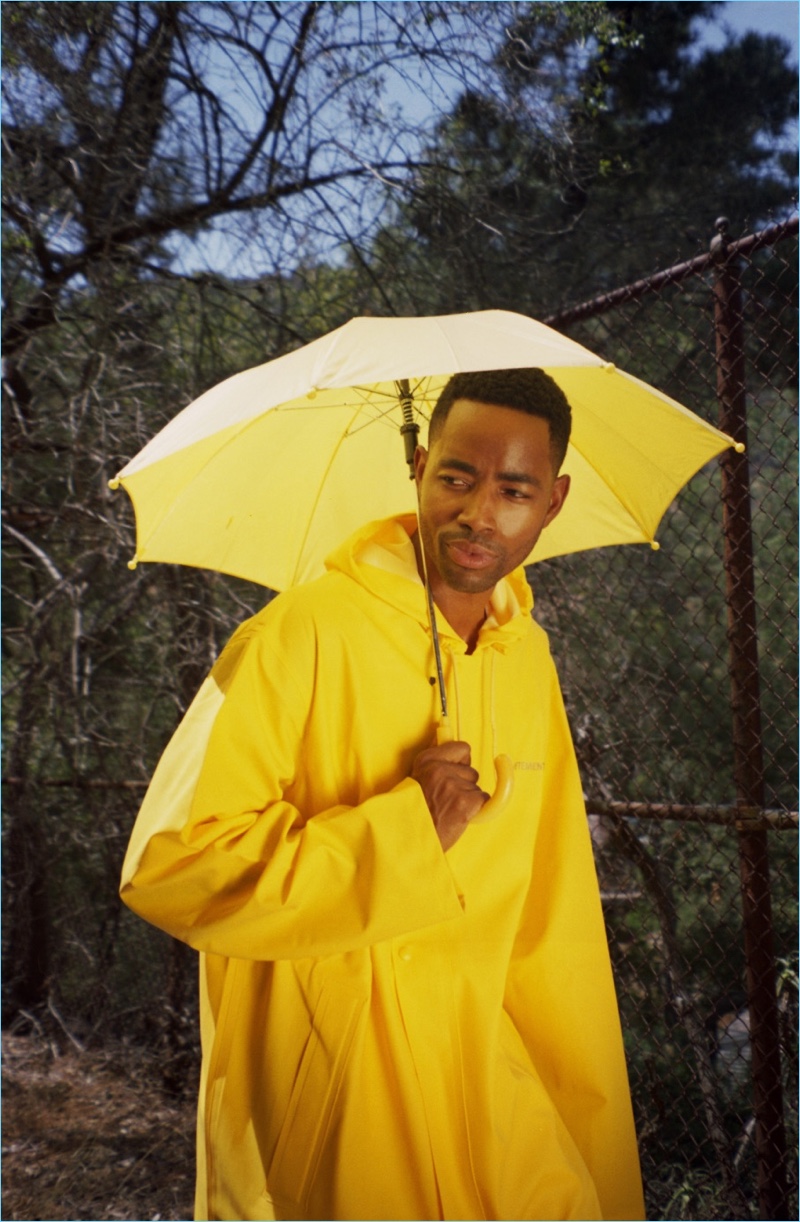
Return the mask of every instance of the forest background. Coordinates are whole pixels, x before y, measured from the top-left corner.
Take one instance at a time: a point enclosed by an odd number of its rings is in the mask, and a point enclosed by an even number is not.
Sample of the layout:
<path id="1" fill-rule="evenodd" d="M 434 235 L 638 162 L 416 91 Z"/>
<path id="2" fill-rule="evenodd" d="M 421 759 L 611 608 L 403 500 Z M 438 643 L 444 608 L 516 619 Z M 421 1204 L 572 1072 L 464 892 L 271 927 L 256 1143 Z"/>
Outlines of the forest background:
<path id="1" fill-rule="evenodd" d="M 737 236 L 795 213 L 797 73 L 791 46 L 771 34 L 704 36 L 730 9 L 719 3 L 424 3 L 8 3 L 3 4 L 3 1010 L 5 1030 L 50 1032 L 73 1047 L 128 1045 L 156 1049 L 163 1087 L 180 1094 L 196 1069 L 193 957 L 121 909 L 116 897 L 120 864 L 142 789 L 178 720 L 234 626 L 266 600 L 268 592 L 223 576 L 169 566 L 126 568 L 135 548 L 132 510 L 107 482 L 178 409 L 223 377 L 297 347 L 358 314 L 429 314 L 499 307 L 543 318 L 707 249 L 721 213 Z M 547 562 L 532 575 L 539 613 L 554 638 L 587 789 L 602 797 L 729 803 L 730 757 L 723 594 L 697 592 L 720 526 L 711 482 L 675 509 L 675 575 L 617 555 Z M 784 678 L 797 673 L 792 578 L 796 554 L 796 259 L 786 251 L 779 282 L 766 266 L 749 295 L 771 321 L 769 393 L 758 400 L 756 515 L 769 558 L 761 608 L 769 627 L 761 644 L 770 724 L 769 805 L 796 809 L 796 714 Z M 707 1192 L 702 1134 L 680 1157 L 672 1110 L 688 1088 L 679 1072 L 658 1093 L 661 1121 L 645 1119 L 651 1216 L 735 1216 L 717 1178 Z M 705 390 L 684 373 L 698 356 L 685 311 L 667 310 L 631 359 L 623 360 L 625 321 L 573 334 L 679 398 L 682 377 L 696 409 L 715 418 Z M 661 932 L 627 913 L 623 965 L 645 998 L 650 1027 L 629 1041 L 634 1082 L 653 1077 L 653 1047 L 674 1038 L 675 983 L 652 965 Z M 683 840 L 661 829 L 634 832 L 651 857 L 688 881 L 680 919 L 691 925 L 705 899 L 689 893 L 699 878 L 734 896 L 735 874 L 714 875 L 719 827 Z M 709 1013 L 743 983 L 736 912 L 715 919 L 715 966 L 703 968 L 702 999 Z M 779 908 L 778 948 L 786 980 L 796 980 L 794 891 Z M 631 856 L 606 865 L 618 893 L 631 892 Z M 731 1142 L 748 1126 L 748 1103 L 730 1105 Z M 778 844 L 778 869 L 792 877 L 795 844 Z M 678 667 L 691 637 L 700 652 Z"/>

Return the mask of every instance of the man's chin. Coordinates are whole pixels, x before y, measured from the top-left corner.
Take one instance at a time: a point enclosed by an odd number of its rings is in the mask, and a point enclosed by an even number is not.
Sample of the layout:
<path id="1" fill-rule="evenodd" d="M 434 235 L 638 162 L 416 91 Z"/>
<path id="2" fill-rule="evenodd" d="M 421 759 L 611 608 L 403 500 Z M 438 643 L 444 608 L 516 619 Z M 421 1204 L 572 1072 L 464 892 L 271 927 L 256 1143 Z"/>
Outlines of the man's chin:
<path id="1" fill-rule="evenodd" d="M 489 569 L 473 570 L 466 570 L 450 565 L 440 567 L 440 575 L 449 588 L 460 593 L 476 594 L 491 591 L 502 577 L 502 573 L 493 566 Z"/>

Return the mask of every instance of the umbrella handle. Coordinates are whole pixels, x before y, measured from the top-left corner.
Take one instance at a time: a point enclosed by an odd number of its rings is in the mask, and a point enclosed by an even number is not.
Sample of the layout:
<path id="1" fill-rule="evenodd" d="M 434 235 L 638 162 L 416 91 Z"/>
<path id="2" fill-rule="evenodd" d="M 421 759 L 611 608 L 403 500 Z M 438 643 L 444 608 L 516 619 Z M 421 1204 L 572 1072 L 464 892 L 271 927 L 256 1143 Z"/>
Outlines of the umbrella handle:
<path id="1" fill-rule="evenodd" d="M 471 824 L 486 823 L 498 817 L 505 809 L 512 796 L 514 787 L 514 773 L 513 762 L 507 754 L 499 754 L 494 760 L 496 775 L 496 784 L 494 792 L 484 805 L 479 813 L 470 820 Z M 437 725 L 436 738 L 437 746 L 454 740 L 448 720 Z"/>

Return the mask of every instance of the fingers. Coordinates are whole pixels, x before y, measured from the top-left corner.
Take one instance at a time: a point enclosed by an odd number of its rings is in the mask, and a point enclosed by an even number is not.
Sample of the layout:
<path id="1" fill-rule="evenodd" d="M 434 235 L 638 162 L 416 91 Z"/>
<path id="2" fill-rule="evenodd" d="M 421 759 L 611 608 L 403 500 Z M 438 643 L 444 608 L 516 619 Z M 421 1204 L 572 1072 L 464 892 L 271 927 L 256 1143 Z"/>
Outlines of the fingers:
<path id="1" fill-rule="evenodd" d="M 453 786 L 467 790 L 477 787 L 478 773 L 471 765 L 469 743 L 454 741 L 442 745 L 429 747 L 420 752 L 415 759 L 412 769 L 412 775 L 417 779 L 423 778 L 431 789 Z"/>
<path id="2" fill-rule="evenodd" d="M 420 752 L 414 761 L 421 761 L 423 765 L 438 762 L 448 762 L 456 764 L 470 766 L 471 750 L 468 743 L 460 741 L 449 741 L 440 745 L 433 745 Z"/>
<path id="3" fill-rule="evenodd" d="M 469 744 L 457 741 L 425 749 L 415 757 L 411 775 L 420 784 L 438 835 L 444 849 L 451 847 L 463 833 L 472 818 L 479 813 L 489 796 L 477 786 L 478 772 L 471 766 Z"/>

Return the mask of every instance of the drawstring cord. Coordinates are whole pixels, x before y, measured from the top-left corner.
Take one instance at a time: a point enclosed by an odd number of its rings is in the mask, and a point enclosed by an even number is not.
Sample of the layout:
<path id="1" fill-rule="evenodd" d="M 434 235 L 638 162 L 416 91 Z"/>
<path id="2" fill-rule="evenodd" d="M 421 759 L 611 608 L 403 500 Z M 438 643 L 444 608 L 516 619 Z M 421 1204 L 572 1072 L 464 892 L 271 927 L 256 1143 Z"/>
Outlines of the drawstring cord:
<path id="1" fill-rule="evenodd" d="M 497 756 L 498 752 L 497 745 L 497 734 L 495 712 L 495 674 L 496 652 L 494 648 L 489 650 L 491 656 L 490 665 L 490 722 L 492 741 L 492 754 L 493 758 Z"/>
<path id="2" fill-rule="evenodd" d="M 453 679 L 453 691 L 455 700 L 456 716 L 456 738 L 461 741 L 460 704 L 460 698 L 458 682 L 458 666 L 454 654 L 450 650 L 450 669 Z"/>
<path id="3" fill-rule="evenodd" d="M 491 749 L 492 759 L 498 755 L 498 742 L 496 718 L 496 651 L 493 647 L 485 650 L 482 665 L 485 673 L 487 665 L 489 669 L 488 683 L 489 695 L 489 722 L 491 737 Z M 449 673 L 451 677 L 452 693 L 455 706 L 455 737 L 460 740 L 462 736 L 460 713 L 460 698 L 458 657 L 448 648 Z"/>

